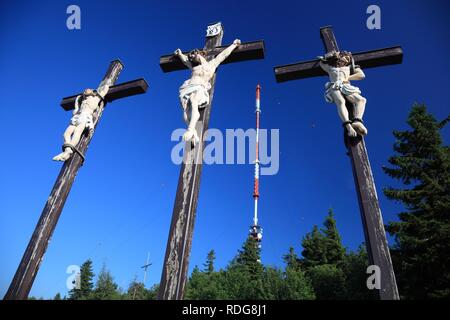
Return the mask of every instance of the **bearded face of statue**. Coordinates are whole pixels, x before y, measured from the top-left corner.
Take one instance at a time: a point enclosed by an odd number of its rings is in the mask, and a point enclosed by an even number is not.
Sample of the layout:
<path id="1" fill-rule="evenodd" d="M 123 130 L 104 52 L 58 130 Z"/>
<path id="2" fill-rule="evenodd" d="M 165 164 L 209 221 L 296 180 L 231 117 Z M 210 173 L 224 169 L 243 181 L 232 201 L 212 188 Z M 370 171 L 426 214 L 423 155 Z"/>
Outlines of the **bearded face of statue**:
<path id="1" fill-rule="evenodd" d="M 326 59 L 326 63 L 334 67 L 342 67 L 349 66 L 351 63 L 351 54 L 345 51 L 340 51 L 342 52 L 336 52 L 331 55 Z"/>
<path id="2" fill-rule="evenodd" d="M 94 91 L 93 90 L 88 88 L 89 89 L 85 89 L 83 92 L 84 95 L 87 96 L 94 95 Z"/>
<path id="3" fill-rule="evenodd" d="M 195 49 L 189 53 L 188 58 L 192 65 L 196 66 L 197 65 L 201 64 L 201 56 L 203 56 L 202 52 L 199 50 Z"/>

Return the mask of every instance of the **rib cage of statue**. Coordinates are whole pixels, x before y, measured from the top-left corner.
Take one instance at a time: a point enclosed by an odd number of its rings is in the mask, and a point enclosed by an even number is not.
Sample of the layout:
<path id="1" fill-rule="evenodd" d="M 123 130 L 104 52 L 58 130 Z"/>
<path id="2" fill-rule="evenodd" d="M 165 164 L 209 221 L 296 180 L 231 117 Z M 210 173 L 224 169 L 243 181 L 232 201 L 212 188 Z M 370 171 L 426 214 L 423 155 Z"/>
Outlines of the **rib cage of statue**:
<path id="1" fill-rule="evenodd" d="M 362 96 L 359 88 L 355 86 L 351 85 L 350 81 L 364 79 L 365 75 L 359 66 L 355 65 L 353 58 L 350 52 L 342 51 L 332 51 L 323 56 L 318 56 L 320 66 L 324 71 L 328 73 L 330 81 L 325 84 L 325 101 L 336 104 L 339 116 L 350 137 L 356 137 L 358 133 L 363 136 L 367 134 L 367 130 L 363 123 L 363 117 L 366 103 L 366 99 Z M 354 108 L 354 114 L 352 118 L 346 106 L 346 100 L 350 102 Z"/>
<path id="2" fill-rule="evenodd" d="M 210 81 L 214 75 L 217 68 L 232 52 L 236 48 L 240 45 L 241 41 L 237 38 L 234 43 L 225 49 L 214 58 L 209 61 L 206 60 L 206 53 L 202 50 L 193 50 L 187 55 L 183 54 L 180 49 L 175 50 L 175 54 L 192 72 L 191 78 L 185 81 L 179 89 L 179 97 L 183 112 L 183 117 L 188 127 L 183 136 L 183 141 L 189 141 L 195 145 L 200 141 L 196 130 L 196 124 L 200 117 L 199 109 L 206 107 L 210 103 L 209 91 L 211 87 Z"/>
<path id="3" fill-rule="evenodd" d="M 89 89 L 85 89 L 82 94 L 77 96 L 75 102 L 75 108 L 69 125 L 65 131 L 63 137 L 64 137 L 63 152 L 54 157 L 53 160 L 58 161 L 66 161 L 72 156 L 77 147 L 78 143 L 79 143 L 83 133 L 88 130 L 92 133 L 95 126 L 94 120 L 94 115 L 103 101 L 110 88 L 111 83 L 101 83 L 97 90 Z"/>

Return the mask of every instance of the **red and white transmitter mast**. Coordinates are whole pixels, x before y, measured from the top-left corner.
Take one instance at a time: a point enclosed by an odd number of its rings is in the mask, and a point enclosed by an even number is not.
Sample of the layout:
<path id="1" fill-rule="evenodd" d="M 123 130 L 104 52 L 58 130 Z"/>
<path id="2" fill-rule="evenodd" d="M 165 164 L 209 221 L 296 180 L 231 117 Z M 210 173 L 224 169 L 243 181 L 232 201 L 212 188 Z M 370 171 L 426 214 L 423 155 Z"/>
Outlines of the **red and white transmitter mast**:
<path id="1" fill-rule="evenodd" d="M 256 116 L 256 150 L 254 176 L 254 188 L 253 192 L 254 204 L 254 211 L 253 224 L 249 231 L 251 236 L 255 241 L 259 243 L 259 247 L 262 239 L 262 235 L 263 229 L 258 223 L 258 200 L 260 195 L 259 192 L 259 173 L 260 169 L 259 160 L 259 135 L 260 113 L 261 112 L 260 105 L 260 85 L 258 84 L 256 88 L 256 108 L 255 112 Z"/>

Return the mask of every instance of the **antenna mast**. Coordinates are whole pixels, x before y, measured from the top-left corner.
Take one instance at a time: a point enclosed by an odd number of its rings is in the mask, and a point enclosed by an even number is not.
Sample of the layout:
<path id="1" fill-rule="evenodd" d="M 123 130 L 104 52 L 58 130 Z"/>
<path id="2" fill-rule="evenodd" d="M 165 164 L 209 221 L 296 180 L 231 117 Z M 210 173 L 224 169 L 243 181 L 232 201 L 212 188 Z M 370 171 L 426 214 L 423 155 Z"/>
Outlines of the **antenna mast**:
<path id="1" fill-rule="evenodd" d="M 258 223 L 258 200 L 260 195 L 259 192 L 259 173 L 260 169 L 259 164 L 259 135 L 260 113 L 261 112 L 260 105 L 260 85 L 258 84 L 256 88 L 256 108 L 255 112 L 256 116 L 256 144 L 255 157 L 254 180 L 254 188 L 253 192 L 254 204 L 254 211 L 253 224 L 249 231 L 252 238 L 258 243 L 259 247 L 261 247 L 262 234 L 263 230 L 261 226 Z"/>

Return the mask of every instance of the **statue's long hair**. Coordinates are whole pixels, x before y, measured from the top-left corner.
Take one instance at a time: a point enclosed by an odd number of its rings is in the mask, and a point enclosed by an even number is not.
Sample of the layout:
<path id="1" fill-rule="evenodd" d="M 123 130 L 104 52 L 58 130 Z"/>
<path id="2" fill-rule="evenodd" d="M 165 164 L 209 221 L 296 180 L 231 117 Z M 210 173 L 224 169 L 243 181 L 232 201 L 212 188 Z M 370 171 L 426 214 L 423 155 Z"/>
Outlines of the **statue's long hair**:
<path id="1" fill-rule="evenodd" d="M 350 53 L 346 51 L 341 51 L 337 52 L 333 52 L 330 56 L 326 58 L 326 63 L 334 67 L 342 67 L 351 65 L 352 59 L 351 53 Z"/>
<path id="2" fill-rule="evenodd" d="M 206 54 L 205 50 L 197 49 L 193 49 L 190 53 L 189 51 L 188 58 L 189 60 L 194 66 L 199 64 L 198 63 L 198 62 L 194 60 L 194 58 L 193 57 L 198 54 L 199 55 L 200 55 L 204 58 L 206 58 Z"/>
<path id="3" fill-rule="evenodd" d="M 91 92 L 87 94 L 85 92 L 87 89 L 84 90 L 82 94 L 83 98 L 85 98 L 89 96 L 95 96 L 96 94 L 95 95 L 95 91 L 94 89 L 90 89 L 90 88 L 88 89 L 92 91 Z"/>

